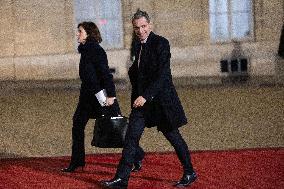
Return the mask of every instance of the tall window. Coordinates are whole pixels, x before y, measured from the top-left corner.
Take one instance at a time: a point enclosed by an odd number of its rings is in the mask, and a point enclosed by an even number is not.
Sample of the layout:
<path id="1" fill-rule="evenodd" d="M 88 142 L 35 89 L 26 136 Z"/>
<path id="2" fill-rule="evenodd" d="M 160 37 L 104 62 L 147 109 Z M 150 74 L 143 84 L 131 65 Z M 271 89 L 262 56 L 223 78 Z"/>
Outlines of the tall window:
<path id="1" fill-rule="evenodd" d="M 102 46 L 107 49 L 119 48 L 123 47 L 123 32 L 122 25 L 121 4 L 121 0 L 73 0 L 74 2 L 75 17 L 76 25 L 83 21 L 92 21 L 96 23 L 100 30 L 103 39 Z"/>
<path id="2" fill-rule="evenodd" d="M 209 0 L 209 4 L 210 26 L 210 34 L 212 42 L 228 42 L 234 40 L 240 41 L 245 40 L 252 38 L 253 34 L 252 7 L 252 0 Z"/>

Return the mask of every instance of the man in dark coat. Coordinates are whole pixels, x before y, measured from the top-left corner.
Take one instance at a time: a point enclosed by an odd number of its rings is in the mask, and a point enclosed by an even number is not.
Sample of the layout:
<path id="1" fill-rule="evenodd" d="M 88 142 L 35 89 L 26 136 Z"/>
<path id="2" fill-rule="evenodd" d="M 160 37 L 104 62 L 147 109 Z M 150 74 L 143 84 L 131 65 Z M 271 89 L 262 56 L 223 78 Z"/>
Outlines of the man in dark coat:
<path id="1" fill-rule="evenodd" d="M 131 100 L 132 110 L 129 119 L 129 127 L 126 136 L 126 141 L 122 153 L 122 157 L 120 161 L 114 178 L 108 181 L 103 181 L 102 185 L 109 188 L 127 188 L 131 171 L 139 171 L 142 166 L 142 161 L 144 157 L 144 151 L 139 145 L 139 141 L 143 132 L 145 127 L 157 126 L 158 130 L 161 131 L 166 138 L 174 148 L 180 161 L 183 166 L 184 171 L 183 176 L 174 186 L 187 186 L 194 182 L 197 177 L 192 167 L 190 155 L 187 145 L 179 132 L 178 128 L 186 124 L 187 120 L 182 106 L 172 81 L 170 66 L 170 46 L 168 40 L 153 33 L 150 28 L 150 20 L 148 15 L 145 11 L 138 10 L 134 15 L 132 19 L 133 29 L 137 39 L 133 44 L 135 60 L 128 72 L 132 88 Z"/>

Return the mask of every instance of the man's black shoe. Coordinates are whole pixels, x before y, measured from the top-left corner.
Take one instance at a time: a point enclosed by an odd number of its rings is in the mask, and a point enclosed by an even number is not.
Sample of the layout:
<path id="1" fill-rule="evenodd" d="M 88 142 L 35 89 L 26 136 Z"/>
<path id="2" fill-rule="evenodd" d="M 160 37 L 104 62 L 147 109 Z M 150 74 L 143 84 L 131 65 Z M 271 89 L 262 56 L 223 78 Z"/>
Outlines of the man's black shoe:
<path id="1" fill-rule="evenodd" d="M 137 161 L 139 162 L 135 162 L 133 165 L 133 167 L 131 171 L 133 172 L 137 172 L 141 170 L 142 168 L 142 161 Z"/>
<path id="2" fill-rule="evenodd" d="M 102 181 L 101 184 L 104 188 L 117 189 L 127 189 L 127 185 L 128 185 L 127 181 L 124 180 L 118 177 L 116 177 L 108 181 Z"/>
<path id="3" fill-rule="evenodd" d="M 191 185 L 197 178 L 197 176 L 195 172 L 191 173 L 193 174 L 184 174 L 182 178 L 175 184 L 174 185 L 174 186 L 179 187 L 183 187 Z"/>

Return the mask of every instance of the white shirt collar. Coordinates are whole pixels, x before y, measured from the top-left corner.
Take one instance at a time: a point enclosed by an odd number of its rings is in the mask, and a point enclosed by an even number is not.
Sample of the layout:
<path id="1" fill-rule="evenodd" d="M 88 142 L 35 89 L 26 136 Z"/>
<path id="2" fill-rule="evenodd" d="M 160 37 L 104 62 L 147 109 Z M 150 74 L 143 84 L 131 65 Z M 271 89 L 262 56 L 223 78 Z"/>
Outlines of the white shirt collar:
<path id="1" fill-rule="evenodd" d="M 139 42 L 143 43 L 146 43 L 148 38 L 148 37 L 142 41 Z"/>

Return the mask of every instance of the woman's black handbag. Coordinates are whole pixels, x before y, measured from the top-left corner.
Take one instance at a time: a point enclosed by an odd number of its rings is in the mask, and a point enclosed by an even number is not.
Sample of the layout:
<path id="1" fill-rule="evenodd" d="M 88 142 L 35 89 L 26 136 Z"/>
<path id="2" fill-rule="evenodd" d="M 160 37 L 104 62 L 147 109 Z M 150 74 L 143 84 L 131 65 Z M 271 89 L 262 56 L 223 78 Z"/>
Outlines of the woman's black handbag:
<path id="1" fill-rule="evenodd" d="M 121 116 L 120 115 L 115 117 L 103 116 L 101 118 L 97 118 L 95 122 L 94 128 L 93 137 L 91 144 L 93 146 L 99 147 L 102 148 L 122 148 L 124 144 L 125 137 L 128 126 L 128 121 L 127 117 Z"/>

